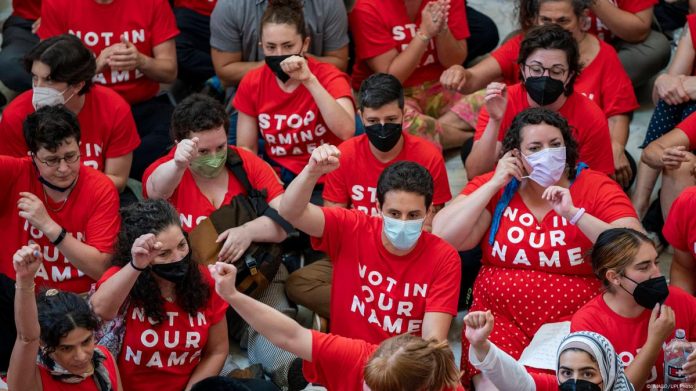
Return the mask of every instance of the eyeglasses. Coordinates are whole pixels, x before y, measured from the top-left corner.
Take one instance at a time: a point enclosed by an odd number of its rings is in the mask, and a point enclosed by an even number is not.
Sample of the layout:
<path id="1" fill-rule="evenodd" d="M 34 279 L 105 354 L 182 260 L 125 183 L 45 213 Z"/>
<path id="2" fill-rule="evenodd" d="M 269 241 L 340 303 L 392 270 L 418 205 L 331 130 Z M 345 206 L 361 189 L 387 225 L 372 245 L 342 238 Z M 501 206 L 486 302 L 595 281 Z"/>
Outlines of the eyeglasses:
<path id="1" fill-rule="evenodd" d="M 68 153 L 62 157 L 52 156 L 45 160 L 40 159 L 35 153 L 34 156 L 38 161 L 49 167 L 55 167 L 59 165 L 62 159 L 68 164 L 76 163 L 80 158 L 82 156 L 78 153 L 74 152 L 72 153 Z"/>
<path id="2" fill-rule="evenodd" d="M 530 64 L 523 64 L 527 69 L 530 76 L 535 77 L 540 77 L 544 75 L 545 71 L 548 71 L 548 75 L 552 78 L 557 79 L 562 79 L 568 71 L 561 66 L 557 65 L 549 68 L 544 67 L 540 65 L 536 64 L 528 65 Z"/>

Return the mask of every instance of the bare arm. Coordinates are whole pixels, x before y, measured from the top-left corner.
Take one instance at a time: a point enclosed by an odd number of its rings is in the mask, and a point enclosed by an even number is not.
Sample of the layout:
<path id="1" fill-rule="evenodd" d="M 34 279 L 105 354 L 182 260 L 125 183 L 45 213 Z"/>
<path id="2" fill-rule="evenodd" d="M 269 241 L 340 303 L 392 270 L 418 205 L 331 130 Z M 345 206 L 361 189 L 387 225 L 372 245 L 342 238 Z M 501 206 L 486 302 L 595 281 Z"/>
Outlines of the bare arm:
<path id="1" fill-rule="evenodd" d="M 696 294 L 696 259 L 688 252 L 676 249 L 674 249 L 674 253 L 670 269 L 670 284 L 680 287 L 688 293 L 692 295 Z"/>
<path id="2" fill-rule="evenodd" d="M 472 149 L 465 163 L 465 168 L 468 180 L 470 180 L 485 173 L 489 172 L 494 169 L 496 160 L 495 158 L 499 153 L 502 144 L 498 140 L 498 136 L 499 122 L 490 119 L 481 138 L 473 143 Z"/>
<path id="3" fill-rule="evenodd" d="M 439 341 L 447 341 L 447 336 L 453 316 L 449 314 L 438 312 L 425 312 L 423 319 L 422 333 L 423 339 L 427 340 L 433 338 L 437 339 Z"/>
<path id="4" fill-rule="evenodd" d="M 156 168 L 148 178 L 145 186 L 146 186 L 148 198 L 155 199 L 166 199 L 170 198 L 178 186 L 187 168 L 178 166 L 173 159 Z"/>
<path id="5" fill-rule="evenodd" d="M 309 53 L 306 53 L 306 56 L 315 58 L 319 61 L 332 64 L 337 67 L 340 71 L 346 72 L 348 67 L 348 58 L 349 54 L 348 47 L 347 45 L 343 47 L 336 50 L 323 52 L 323 56 L 315 56 Z"/>
<path id="6" fill-rule="evenodd" d="M 355 134 L 355 109 L 351 100 L 344 97 L 335 100 L 313 74 L 307 81 L 303 82 L 304 86 L 308 89 L 318 107 L 323 118 L 330 131 L 342 140 L 346 140 Z"/>
<path id="7" fill-rule="evenodd" d="M 613 34 L 626 41 L 632 43 L 639 43 L 644 41 L 650 33 L 653 14 L 653 7 L 641 11 L 637 13 L 632 13 L 621 9 L 617 6 L 611 3 L 610 0 L 597 0 L 591 8 L 597 16 L 608 28 Z"/>
<path id="8" fill-rule="evenodd" d="M 446 68 L 455 65 L 463 63 L 467 56 L 468 51 L 467 48 L 467 43 L 466 39 L 458 40 L 454 37 L 449 29 L 446 29 L 435 37 L 437 56 L 439 61 L 442 66 Z"/>
<path id="9" fill-rule="evenodd" d="M 238 111 L 237 134 L 237 147 L 244 148 L 256 154 L 258 153 L 258 124 L 256 118 Z"/>
<path id="10" fill-rule="evenodd" d="M 139 63 L 138 69 L 146 76 L 151 79 L 161 83 L 171 83 L 176 80 L 177 74 L 177 63 L 175 42 L 173 38 L 153 47 L 153 58 L 139 52 L 138 64 Z"/>
<path id="11" fill-rule="evenodd" d="M 689 147 L 690 142 L 688 136 L 680 129 L 676 128 L 649 144 L 643 151 L 641 158 L 642 162 L 655 169 L 663 169 L 665 165 L 663 158 L 666 149 L 669 148 L 682 146 L 683 147 Z"/>
<path id="12" fill-rule="evenodd" d="M 330 201 L 326 201 L 328 200 L 324 199 L 324 207 L 329 207 L 344 208 L 348 208 L 348 204 L 346 203 L 337 203 Z"/>
<path id="13" fill-rule="evenodd" d="M 196 367 L 191 376 L 185 390 L 190 390 L 193 385 L 206 378 L 213 376 L 217 376 L 220 372 L 225 362 L 229 349 L 229 345 L 227 333 L 227 322 L 224 317 L 219 321 L 210 327 L 208 338 L 201 360 Z"/>
<path id="14" fill-rule="evenodd" d="M 399 53 L 396 49 L 392 49 L 387 52 L 367 60 L 368 66 L 376 73 L 381 72 L 390 74 L 396 77 L 402 84 L 406 81 L 417 67 L 418 63 L 425 52 L 430 41 L 425 42 L 418 37 L 414 37 L 408 45 L 405 50 Z"/>
<path id="15" fill-rule="evenodd" d="M 468 69 L 458 64 L 450 66 L 442 75 L 440 79 L 441 84 L 446 88 L 458 91 L 463 94 L 470 94 L 484 88 L 490 83 L 494 81 L 499 81 L 502 77 L 502 70 L 497 60 L 489 55 L 480 62 Z"/>
<path id="16" fill-rule="evenodd" d="M 623 187 L 627 187 L 630 182 L 631 173 L 630 166 L 625 154 L 625 147 L 628 139 L 629 125 L 630 120 L 628 115 L 622 114 L 618 115 L 615 115 L 608 118 L 614 165 L 614 179 Z"/>
<path id="17" fill-rule="evenodd" d="M 238 85 L 242 78 L 250 71 L 261 66 L 265 63 L 261 61 L 254 62 L 250 61 L 242 61 L 242 52 L 229 52 L 221 51 L 211 47 L 211 56 L 216 75 L 219 77 L 225 87 Z"/>
<path id="18" fill-rule="evenodd" d="M 93 247 L 75 238 L 69 232 L 57 247 L 60 252 L 76 267 L 81 271 L 94 280 L 98 280 L 104 272 L 110 265 L 113 254 L 104 253 Z M 52 224 L 50 224 L 46 230 L 42 230 L 49 240 L 54 241 L 58 238 L 62 229 L 60 225 L 51 220 Z"/>
<path id="19" fill-rule="evenodd" d="M 626 376 L 636 390 L 642 390 L 651 375 L 651 369 L 655 364 L 661 352 L 663 341 L 664 343 L 674 329 L 675 324 L 674 313 L 672 309 L 663 305 L 660 307 L 656 306 L 652 311 L 649 323 L 647 340 L 633 360 L 625 369 Z"/>
<path id="20" fill-rule="evenodd" d="M 115 158 L 107 158 L 105 164 L 104 172 L 114 183 L 118 191 L 121 192 L 125 189 L 132 163 L 133 153 L 129 153 Z"/>

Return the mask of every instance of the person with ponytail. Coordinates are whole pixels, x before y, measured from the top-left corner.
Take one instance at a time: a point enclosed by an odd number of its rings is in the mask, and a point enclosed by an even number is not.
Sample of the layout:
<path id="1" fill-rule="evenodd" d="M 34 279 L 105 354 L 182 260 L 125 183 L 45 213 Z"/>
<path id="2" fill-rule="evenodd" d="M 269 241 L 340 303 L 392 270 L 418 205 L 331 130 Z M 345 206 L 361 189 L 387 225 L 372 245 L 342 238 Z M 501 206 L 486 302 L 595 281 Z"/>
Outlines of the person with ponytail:
<path id="1" fill-rule="evenodd" d="M 178 214 L 170 204 L 163 200 L 145 200 L 122 209 L 123 224 L 119 234 L 113 266 L 105 272 L 90 300 L 96 314 L 103 320 L 110 320 L 121 315 L 125 324 L 118 364 L 124 379 L 124 388 L 129 391 L 171 390 L 176 391 L 187 390 L 200 380 L 218 374 L 222 368 L 229 349 L 225 316 L 228 305 L 213 292 L 213 282 L 206 268 L 191 261 L 191 250 L 180 223 Z"/>
<path id="2" fill-rule="evenodd" d="M 445 341 L 427 340 L 408 334 L 392 337 L 376 345 L 361 340 L 348 338 L 307 329 L 276 310 L 237 291 L 235 285 L 237 269 L 232 265 L 219 262 L 209 266 L 217 293 L 233 307 L 245 321 L 277 346 L 295 354 L 304 360 L 304 374 L 307 380 L 321 384 L 331 391 L 380 391 L 425 390 L 433 391 L 464 390 L 459 383 L 459 375 L 452 352 Z"/>
<path id="3" fill-rule="evenodd" d="M 123 389 L 114 357 L 106 347 L 95 345 L 94 332 L 98 327 L 99 321 L 84 299 L 73 293 L 51 289 L 45 290 L 35 297 L 34 277 L 42 264 L 43 259 L 38 244 L 31 244 L 16 251 L 12 260 L 17 280 L 14 302 L 17 337 L 12 354 L 10 366 L 7 375 L 7 383 L 10 390 L 52 391 L 56 390 L 119 391 Z"/>
<path id="4" fill-rule="evenodd" d="M 433 222 L 433 233 L 440 236 L 461 251 L 470 249 L 480 243 L 483 255 L 482 268 L 474 283 L 472 311 L 491 310 L 500 326 L 492 333 L 491 340 L 504 351 L 517 359 L 542 324 L 558 322 L 570 316 L 599 292 L 600 285 L 584 255 L 602 231 L 615 226 L 640 227 L 629 199 L 617 184 L 604 174 L 590 169 L 578 159 L 577 145 L 566 120 L 558 113 L 542 108 L 534 108 L 522 112 L 516 116 L 503 141 L 502 156 L 495 170 L 470 181 L 459 196 L 436 215 Z M 463 379 L 465 387 L 477 372 L 464 354 L 462 358 Z M 463 338 L 463 352 L 467 351 L 468 342 Z"/>

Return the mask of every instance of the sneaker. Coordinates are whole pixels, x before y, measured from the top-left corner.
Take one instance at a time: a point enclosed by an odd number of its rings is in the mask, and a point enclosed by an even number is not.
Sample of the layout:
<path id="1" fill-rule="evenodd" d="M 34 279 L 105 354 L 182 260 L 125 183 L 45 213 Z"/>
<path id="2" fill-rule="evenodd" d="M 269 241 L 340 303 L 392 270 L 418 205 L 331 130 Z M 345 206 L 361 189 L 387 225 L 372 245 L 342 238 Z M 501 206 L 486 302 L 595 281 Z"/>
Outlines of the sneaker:
<path id="1" fill-rule="evenodd" d="M 289 391 L 297 391 L 304 390 L 310 383 L 305 379 L 303 374 L 302 367 L 303 360 L 300 358 L 295 358 L 290 364 L 288 368 L 287 378 Z"/>

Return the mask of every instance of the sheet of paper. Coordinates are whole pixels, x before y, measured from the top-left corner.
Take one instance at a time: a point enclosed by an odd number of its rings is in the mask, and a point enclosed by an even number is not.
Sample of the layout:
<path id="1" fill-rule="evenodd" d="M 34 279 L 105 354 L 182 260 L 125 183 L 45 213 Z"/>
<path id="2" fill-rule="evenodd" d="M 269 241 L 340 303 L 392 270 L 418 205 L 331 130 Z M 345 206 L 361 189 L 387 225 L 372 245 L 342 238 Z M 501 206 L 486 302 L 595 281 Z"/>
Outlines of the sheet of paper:
<path id="1" fill-rule="evenodd" d="M 520 363 L 526 366 L 542 369 L 556 370 L 557 351 L 562 341 L 570 332 L 570 321 L 565 322 L 551 323 L 542 325 L 533 338 L 531 342 L 523 352 L 519 360 Z"/>

